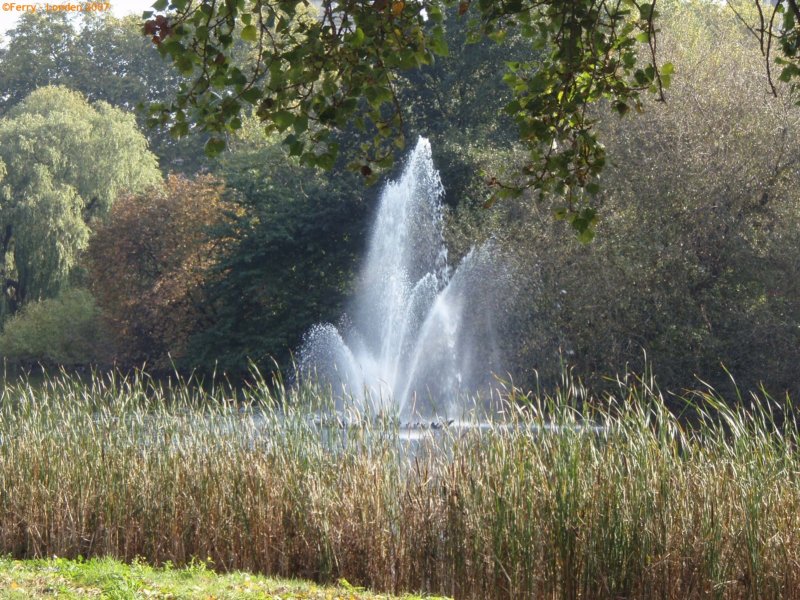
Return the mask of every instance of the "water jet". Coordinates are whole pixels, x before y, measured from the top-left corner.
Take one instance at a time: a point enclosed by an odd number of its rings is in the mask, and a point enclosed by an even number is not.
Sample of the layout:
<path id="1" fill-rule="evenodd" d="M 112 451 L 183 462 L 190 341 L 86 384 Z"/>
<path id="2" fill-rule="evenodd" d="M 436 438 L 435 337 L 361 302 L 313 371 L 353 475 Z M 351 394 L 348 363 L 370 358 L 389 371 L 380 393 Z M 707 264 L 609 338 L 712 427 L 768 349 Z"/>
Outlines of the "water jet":
<path id="1" fill-rule="evenodd" d="M 313 377 L 332 388 L 342 404 L 348 399 L 363 408 L 404 419 L 461 416 L 465 409 L 464 399 L 490 387 L 493 371 L 499 367 L 499 356 L 494 331 L 497 292 L 505 275 L 496 267 L 490 244 L 472 249 L 455 268 L 450 267 L 444 237 L 443 184 L 433 164 L 431 146 L 427 139 L 420 138 L 397 180 L 388 182 L 382 191 L 364 263 L 350 309 L 337 326 L 327 323 L 315 325 L 306 335 L 300 353 L 300 377 Z"/>

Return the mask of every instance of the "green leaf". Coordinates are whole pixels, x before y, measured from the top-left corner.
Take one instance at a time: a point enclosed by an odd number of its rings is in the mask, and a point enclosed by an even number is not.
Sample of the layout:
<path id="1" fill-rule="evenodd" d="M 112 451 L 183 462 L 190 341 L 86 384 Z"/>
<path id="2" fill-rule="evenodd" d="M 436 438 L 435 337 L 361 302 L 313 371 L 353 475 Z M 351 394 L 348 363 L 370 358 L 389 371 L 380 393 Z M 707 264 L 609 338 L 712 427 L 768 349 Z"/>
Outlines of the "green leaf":
<path id="1" fill-rule="evenodd" d="M 364 91 L 366 98 L 372 108 L 377 109 L 385 102 L 390 102 L 393 97 L 392 92 L 388 87 L 376 86 L 367 87 Z"/>
<path id="2" fill-rule="evenodd" d="M 305 115 L 298 115 L 294 120 L 293 126 L 296 133 L 300 134 L 305 132 L 308 128 L 308 117 Z"/>
<path id="3" fill-rule="evenodd" d="M 635 66 L 636 60 L 636 55 L 632 52 L 625 52 L 622 56 L 622 60 L 626 68 L 631 68 Z"/>
<path id="4" fill-rule="evenodd" d="M 187 122 L 183 121 L 177 123 L 170 128 L 170 133 L 174 138 L 179 138 L 188 134 L 189 127 Z"/>
<path id="5" fill-rule="evenodd" d="M 157 11 L 164 11 L 168 6 L 168 0 L 156 0 L 152 5 L 153 8 Z"/>
<path id="6" fill-rule="evenodd" d="M 262 90 L 258 88 L 253 87 L 246 90 L 241 93 L 241 98 L 247 102 L 251 104 L 256 104 L 262 97 Z"/>
<path id="7" fill-rule="evenodd" d="M 331 170 L 335 163 L 335 155 L 329 152 L 321 155 L 317 156 L 315 161 L 317 166 L 325 170 Z"/>
<path id="8" fill-rule="evenodd" d="M 235 67 L 230 69 L 228 77 L 228 85 L 244 85 L 247 83 L 247 79 L 243 72 Z"/>
<path id="9" fill-rule="evenodd" d="M 671 83 L 671 78 L 674 71 L 674 67 L 672 63 L 665 63 L 661 68 L 661 79 L 663 87 L 669 87 Z"/>
<path id="10" fill-rule="evenodd" d="M 449 49 L 441 26 L 437 26 L 434 30 L 433 35 L 429 42 L 429 48 L 434 54 L 445 57 L 449 55 Z"/>
<path id="11" fill-rule="evenodd" d="M 496 43 L 502 43 L 506 39 L 507 33 L 507 29 L 498 29 L 487 36 Z"/>
<path id="12" fill-rule="evenodd" d="M 276 112 L 271 115 L 271 119 L 279 131 L 283 131 L 292 125 L 295 119 L 294 114 L 286 110 L 281 110 Z"/>
<path id="13" fill-rule="evenodd" d="M 225 140 L 221 138 L 211 137 L 206 143 L 204 148 L 205 154 L 209 157 L 213 157 L 218 155 L 225 149 L 226 145 Z"/>
<path id="14" fill-rule="evenodd" d="M 190 55 L 181 55 L 176 58 L 175 64 L 179 71 L 184 75 L 191 75 L 193 71 L 194 65 Z"/>
<path id="15" fill-rule="evenodd" d="M 366 36 L 363 30 L 358 26 L 353 33 L 350 38 L 351 45 L 356 48 L 362 46 L 365 40 Z"/>
<path id="16" fill-rule="evenodd" d="M 589 243 L 595 236 L 594 227 L 597 221 L 596 212 L 593 208 L 587 207 L 568 217 L 571 225 L 578 234 L 578 239 L 583 243 Z"/>
<path id="17" fill-rule="evenodd" d="M 243 28 L 241 33 L 241 37 L 244 41 L 253 42 L 257 41 L 258 37 L 258 33 L 256 27 L 253 25 L 248 25 Z"/>
<path id="18" fill-rule="evenodd" d="M 587 244 L 591 242 L 595 237 L 595 233 L 593 229 L 588 228 L 578 232 L 578 240 L 582 243 Z"/>

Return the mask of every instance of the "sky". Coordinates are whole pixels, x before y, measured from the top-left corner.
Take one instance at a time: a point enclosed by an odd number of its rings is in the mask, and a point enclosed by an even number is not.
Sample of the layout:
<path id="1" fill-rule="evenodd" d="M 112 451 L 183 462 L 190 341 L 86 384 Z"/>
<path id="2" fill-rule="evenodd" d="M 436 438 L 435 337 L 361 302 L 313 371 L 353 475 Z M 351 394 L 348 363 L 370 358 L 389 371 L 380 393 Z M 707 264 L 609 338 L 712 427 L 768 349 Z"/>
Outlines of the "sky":
<path id="1" fill-rule="evenodd" d="M 37 12 L 45 12 L 46 5 L 58 5 L 69 4 L 73 6 L 90 4 L 105 5 L 105 0 L 96 3 L 83 0 L 14 0 L 12 9 L 10 0 L 0 0 L 0 32 L 4 32 L 14 27 L 16 21 L 23 12 L 16 10 L 17 6 L 35 6 Z M 122 16 L 133 13 L 140 16 L 143 11 L 148 10 L 155 0 L 107 0 L 112 13 L 117 16 Z"/>

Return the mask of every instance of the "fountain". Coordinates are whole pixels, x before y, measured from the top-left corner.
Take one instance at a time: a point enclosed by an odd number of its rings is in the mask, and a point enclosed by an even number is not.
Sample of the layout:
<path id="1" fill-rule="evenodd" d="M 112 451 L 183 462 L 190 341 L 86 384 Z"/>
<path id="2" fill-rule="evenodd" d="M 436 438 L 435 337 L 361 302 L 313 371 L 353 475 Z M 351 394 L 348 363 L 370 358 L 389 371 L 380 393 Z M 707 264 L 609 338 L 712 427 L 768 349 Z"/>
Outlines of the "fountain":
<path id="1" fill-rule="evenodd" d="M 443 232 L 442 182 L 433 164 L 430 143 L 422 137 L 409 156 L 399 180 L 389 182 L 382 193 L 355 299 L 338 327 L 331 324 L 317 324 L 307 333 L 300 354 L 300 377 L 312 375 L 332 387 L 342 403 L 346 398 L 365 408 L 404 419 L 460 417 L 464 409 L 464 398 L 492 385 L 492 371 L 500 365 L 493 324 L 498 304 L 495 300 L 504 276 L 493 264 L 490 246 L 472 249 L 454 270 L 448 264 Z"/>

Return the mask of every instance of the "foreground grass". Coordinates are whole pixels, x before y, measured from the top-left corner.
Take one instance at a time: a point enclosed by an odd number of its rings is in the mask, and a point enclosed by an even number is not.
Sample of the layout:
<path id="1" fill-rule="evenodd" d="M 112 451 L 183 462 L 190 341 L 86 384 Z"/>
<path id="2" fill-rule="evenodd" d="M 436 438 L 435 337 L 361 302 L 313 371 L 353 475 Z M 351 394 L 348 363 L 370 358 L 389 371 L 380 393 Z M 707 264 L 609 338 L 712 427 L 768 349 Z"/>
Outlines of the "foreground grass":
<path id="1" fill-rule="evenodd" d="M 322 587 L 306 582 L 274 579 L 238 572 L 221 575 L 209 570 L 204 563 L 197 562 L 186 568 L 180 569 L 168 567 L 157 569 L 138 561 L 128 565 L 112 559 L 97 559 L 72 561 L 60 558 L 27 561 L 0 559 L 0 599 L 74 599 L 105 598 L 117 600 L 134 599 L 172 600 L 185 599 L 220 600 L 226 599 L 312 600 L 389 600 L 400 597 L 375 594 L 356 588 L 344 581 L 335 586 Z M 421 600 L 421 596 L 403 596 L 401 600 Z"/>
<path id="2" fill-rule="evenodd" d="M 32 387 L 21 381 L 0 387 L 0 553 L 19 558 L 58 556 L 114 556 L 129 562 L 141 557 L 153 564 L 189 565 L 196 557 L 209 558 L 219 571 L 245 571 L 330 582 L 342 579 L 380 591 L 420 591 L 459 598 L 800 598 L 800 434 L 791 406 L 766 397 L 741 399 L 731 409 L 710 389 L 670 400 L 686 413 L 678 419 L 651 382 L 630 379 L 612 396 L 596 398 L 568 379 L 552 396 L 532 397 L 510 390 L 503 410 L 488 427 L 451 428 L 406 442 L 394 423 L 363 419 L 343 428 L 309 419 L 309 407 L 324 407 L 328 396 L 320 390 L 254 386 L 233 406 L 225 389 L 206 392 L 188 385 L 159 386 L 142 377 L 78 380 L 59 376 Z M 583 427 L 587 423 L 602 423 L 600 430 Z"/>

